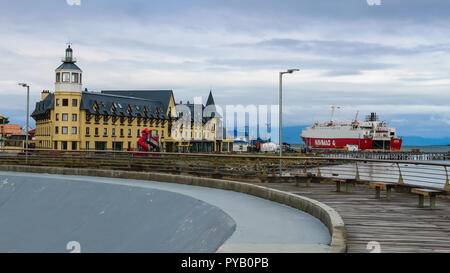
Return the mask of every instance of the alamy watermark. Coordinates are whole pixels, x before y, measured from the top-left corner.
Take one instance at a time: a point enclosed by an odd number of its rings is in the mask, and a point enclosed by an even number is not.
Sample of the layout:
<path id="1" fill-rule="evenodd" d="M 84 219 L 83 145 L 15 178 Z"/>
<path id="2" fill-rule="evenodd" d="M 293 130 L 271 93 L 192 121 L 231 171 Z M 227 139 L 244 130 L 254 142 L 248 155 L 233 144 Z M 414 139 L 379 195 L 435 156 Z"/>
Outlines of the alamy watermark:
<path id="1" fill-rule="evenodd" d="M 377 6 L 382 5 L 381 0 L 366 0 L 367 4 L 370 6 L 375 6 L 375 5 Z"/>
<path id="2" fill-rule="evenodd" d="M 71 6 L 80 6 L 81 4 L 81 0 L 66 0 L 66 3 Z"/>
<path id="3" fill-rule="evenodd" d="M 368 250 L 370 250 L 370 253 L 381 253 L 381 244 L 379 242 L 375 241 L 371 241 L 367 243 L 366 248 Z"/>
<path id="4" fill-rule="evenodd" d="M 248 140 L 259 137 L 261 139 L 268 140 L 278 136 L 279 116 L 279 105 L 227 105 L 223 106 L 217 105 L 213 105 L 203 106 L 201 97 L 196 97 L 193 104 L 179 104 L 175 106 L 176 113 L 172 113 L 172 117 L 176 118 L 170 130 L 171 137 L 176 140 L 183 141 L 217 140 L 241 138 Z"/>
<path id="5" fill-rule="evenodd" d="M 68 252 L 71 253 L 81 253 L 81 244 L 77 241 L 69 241 L 66 246 L 66 250 L 70 251 Z"/>

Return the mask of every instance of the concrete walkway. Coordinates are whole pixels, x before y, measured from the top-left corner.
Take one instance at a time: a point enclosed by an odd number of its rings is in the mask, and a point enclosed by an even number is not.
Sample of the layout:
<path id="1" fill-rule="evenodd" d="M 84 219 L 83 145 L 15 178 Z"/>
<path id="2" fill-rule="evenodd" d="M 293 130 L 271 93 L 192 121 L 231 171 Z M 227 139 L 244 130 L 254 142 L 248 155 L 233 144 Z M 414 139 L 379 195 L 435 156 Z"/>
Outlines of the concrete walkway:
<path id="1" fill-rule="evenodd" d="M 152 226 L 156 221 L 161 221 L 183 206 L 191 208 L 189 217 L 175 216 L 169 222 L 177 221 L 181 219 L 194 219 L 196 223 L 207 224 L 202 228 L 195 225 L 190 226 L 194 238 L 204 237 L 200 242 L 204 248 L 200 246 L 188 248 L 189 243 L 174 251 L 197 252 L 210 252 L 221 238 L 227 239 L 218 252 L 326 252 L 331 239 L 327 228 L 317 219 L 308 214 L 284 205 L 237 192 L 169 183 L 125 179 L 5 172 L 0 172 L 0 220 L 7 214 L 11 230 L 3 229 L 0 235 L 0 251 L 57 251 L 66 252 L 61 247 L 62 242 L 78 239 L 67 225 L 76 225 L 76 222 L 67 221 L 62 214 L 53 219 L 47 212 L 47 218 L 60 223 L 51 226 L 63 232 L 58 245 L 47 245 L 54 233 L 47 233 L 39 238 L 33 238 L 42 227 L 36 219 L 27 219 L 26 225 L 24 225 L 25 216 L 29 215 L 29 209 L 33 208 L 37 218 L 47 208 L 60 206 L 58 198 L 71 198 L 89 193 L 80 204 L 79 198 L 75 198 L 73 203 L 65 203 L 72 211 L 69 215 L 78 216 L 77 210 L 85 210 L 90 206 L 98 206 L 97 202 L 102 201 L 105 209 L 97 211 L 101 215 L 109 215 L 115 224 L 109 226 L 108 230 L 97 229 L 97 233 L 90 233 L 96 228 L 89 225 L 93 218 L 86 219 L 83 231 L 86 236 L 86 242 L 82 251 L 89 252 L 121 251 L 158 252 L 157 248 L 146 248 L 143 244 L 138 248 L 131 242 L 138 242 L 137 238 L 151 236 L 148 230 L 142 229 L 137 233 L 133 229 L 137 224 L 130 224 L 129 217 L 134 215 L 133 222 L 141 218 L 140 226 Z M 33 191 L 39 191 L 45 183 L 44 191 L 49 191 L 50 196 L 57 197 L 51 201 L 30 191 L 18 199 L 29 205 L 20 206 L 7 205 L 14 193 L 6 188 L 33 183 Z M 161 197 L 159 204 L 170 204 L 169 210 L 162 214 L 158 212 L 140 211 L 144 204 L 149 202 L 149 195 L 153 198 Z M 108 242 L 107 235 L 95 240 L 94 234 L 114 234 L 121 234 L 120 242 Z M 28 240 L 37 240 L 33 248 L 27 248 L 24 242 L 14 248 L 4 249 L 4 247 L 13 246 L 17 241 L 28 242 L 22 238 L 28 236 Z M 133 194 L 127 194 L 127 192 L 135 192 L 144 197 L 141 203 L 133 201 Z M 217 233 L 217 240 L 210 244 L 211 237 L 204 236 L 212 230 Z M 14 226 L 27 226 L 31 227 L 18 232 L 13 230 Z M 228 232 L 233 228 L 232 222 L 236 223 L 234 233 L 228 238 Z M 186 204 L 202 204 L 196 210 Z M 66 193 L 62 195 L 54 193 L 64 189 Z M 130 233 L 134 241 L 129 241 Z M 100 200 L 93 196 L 102 196 Z M 117 235 L 108 237 L 117 239 Z M 97 201 L 89 204 L 92 199 Z M 134 207 L 128 207 L 131 202 Z M 121 228 L 120 232 L 114 228 Z M 180 203 L 180 198 L 184 203 Z M 127 230 L 131 226 L 132 230 Z"/>

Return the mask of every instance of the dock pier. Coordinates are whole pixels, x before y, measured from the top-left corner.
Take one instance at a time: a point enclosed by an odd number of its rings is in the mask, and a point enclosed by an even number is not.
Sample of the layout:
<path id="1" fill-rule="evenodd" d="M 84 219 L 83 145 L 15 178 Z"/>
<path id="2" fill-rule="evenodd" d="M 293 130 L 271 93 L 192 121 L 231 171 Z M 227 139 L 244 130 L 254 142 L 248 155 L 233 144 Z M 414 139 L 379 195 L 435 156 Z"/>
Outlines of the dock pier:
<path id="1" fill-rule="evenodd" d="M 388 160 L 394 160 L 417 161 L 445 161 L 450 160 L 450 152 L 420 152 L 398 151 L 379 151 L 375 152 L 361 151 L 325 151 L 320 153 L 315 152 L 316 155 L 320 155 L 331 158 L 350 158 L 365 159 Z"/>

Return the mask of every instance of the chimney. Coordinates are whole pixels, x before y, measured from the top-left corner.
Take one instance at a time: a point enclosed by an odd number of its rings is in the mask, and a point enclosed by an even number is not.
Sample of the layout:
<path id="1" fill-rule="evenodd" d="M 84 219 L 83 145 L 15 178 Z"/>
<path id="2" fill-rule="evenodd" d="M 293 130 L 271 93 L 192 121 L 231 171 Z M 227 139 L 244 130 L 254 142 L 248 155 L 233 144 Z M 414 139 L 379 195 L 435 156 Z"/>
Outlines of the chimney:
<path id="1" fill-rule="evenodd" d="M 50 93 L 49 90 L 43 90 L 41 94 L 41 100 L 44 100 L 49 94 Z"/>

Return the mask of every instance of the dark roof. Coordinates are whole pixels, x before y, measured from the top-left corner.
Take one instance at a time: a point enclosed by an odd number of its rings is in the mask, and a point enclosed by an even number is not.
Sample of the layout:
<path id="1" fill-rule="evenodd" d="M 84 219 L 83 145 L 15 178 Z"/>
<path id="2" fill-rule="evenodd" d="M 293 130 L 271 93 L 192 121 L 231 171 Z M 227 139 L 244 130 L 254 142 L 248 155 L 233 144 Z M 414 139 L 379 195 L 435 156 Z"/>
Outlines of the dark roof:
<path id="1" fill-rule="evenodd" d="M 50 93 L 44 100 L 37 102 L 36 103 L 35 109 L 31 115 L 34 118 L 36 116 L 46 113 L 46 111 L 53 109 L 54 109 L 54 94 L 52 93 Z"/>
<path id="2" fill-rule="evenodd" d="M 201 105 L 203 119 L 202 117 L 202 122 L 206 122 L 212 118 L 221 118 L 220 114 L 217 111 L 213 97 L 212 92 L 211 90 L 210 92 L 207 101 L 206 106 L 202 104 Z M 194 121 L 194 110 L 195 104 L 189 103 L 190 102 L 183 104 L 184 103 L 176 104 L 177 105 L 184 105 L 188 107 L 190 109 L 191 113 L 191 121 Z M 211 113 L 210 117 L 205 117 L 204 118 L 205 114 L 204 112 L 207 107 L 207 111 Z M 180 117 L 182 116 L 182 113 L 179 113 Z M 199 105 L 201 104 L 196 104 Z"/>
<path id="3" fill-rule="evenodd" d="M 170 100 L 171 97 L 173 97 L 173 91 L 171 90 L 102 90 L 101 93 L 121 96 L 128 97 L 140 98 L 153 101 L 158 101 L 162 103 L 164 113 L 167 113 L 168 107 Z"/>
<path id="4" fill-rule="evenodd" d="M 206 106 L 213 105 L 215 105 L 214 99 L 213 98 L 212 91 L 210 91 L 207 101 Z"/>
<path id="5" fill-rule="evenodd" d="M 135 98 L 102 93 L 82 92 L 82 99 L 80 105 L 80 110 L 86 110 L 92 114 L 111 115 L 139 117 L 145 117 L 154 118 L 158 117 L 166 119 L 168 118 L 164 112 L 158 114 L 156 110 L 160 109 L 163 111 L 163 105 L 160 101 L 143 99 L 141 98 Z M 98 106 L 97 111 L 94 110 L 95 103 Z M 143 110 L 147 107 L 147 111 Z"/>
<path id="6" fill-rule="evenodd" d="M 81 71 L 81 69 L 75 64 L 71 62 L 65 62 L 61 64 L 56 70 L 77 70 Z"/>

